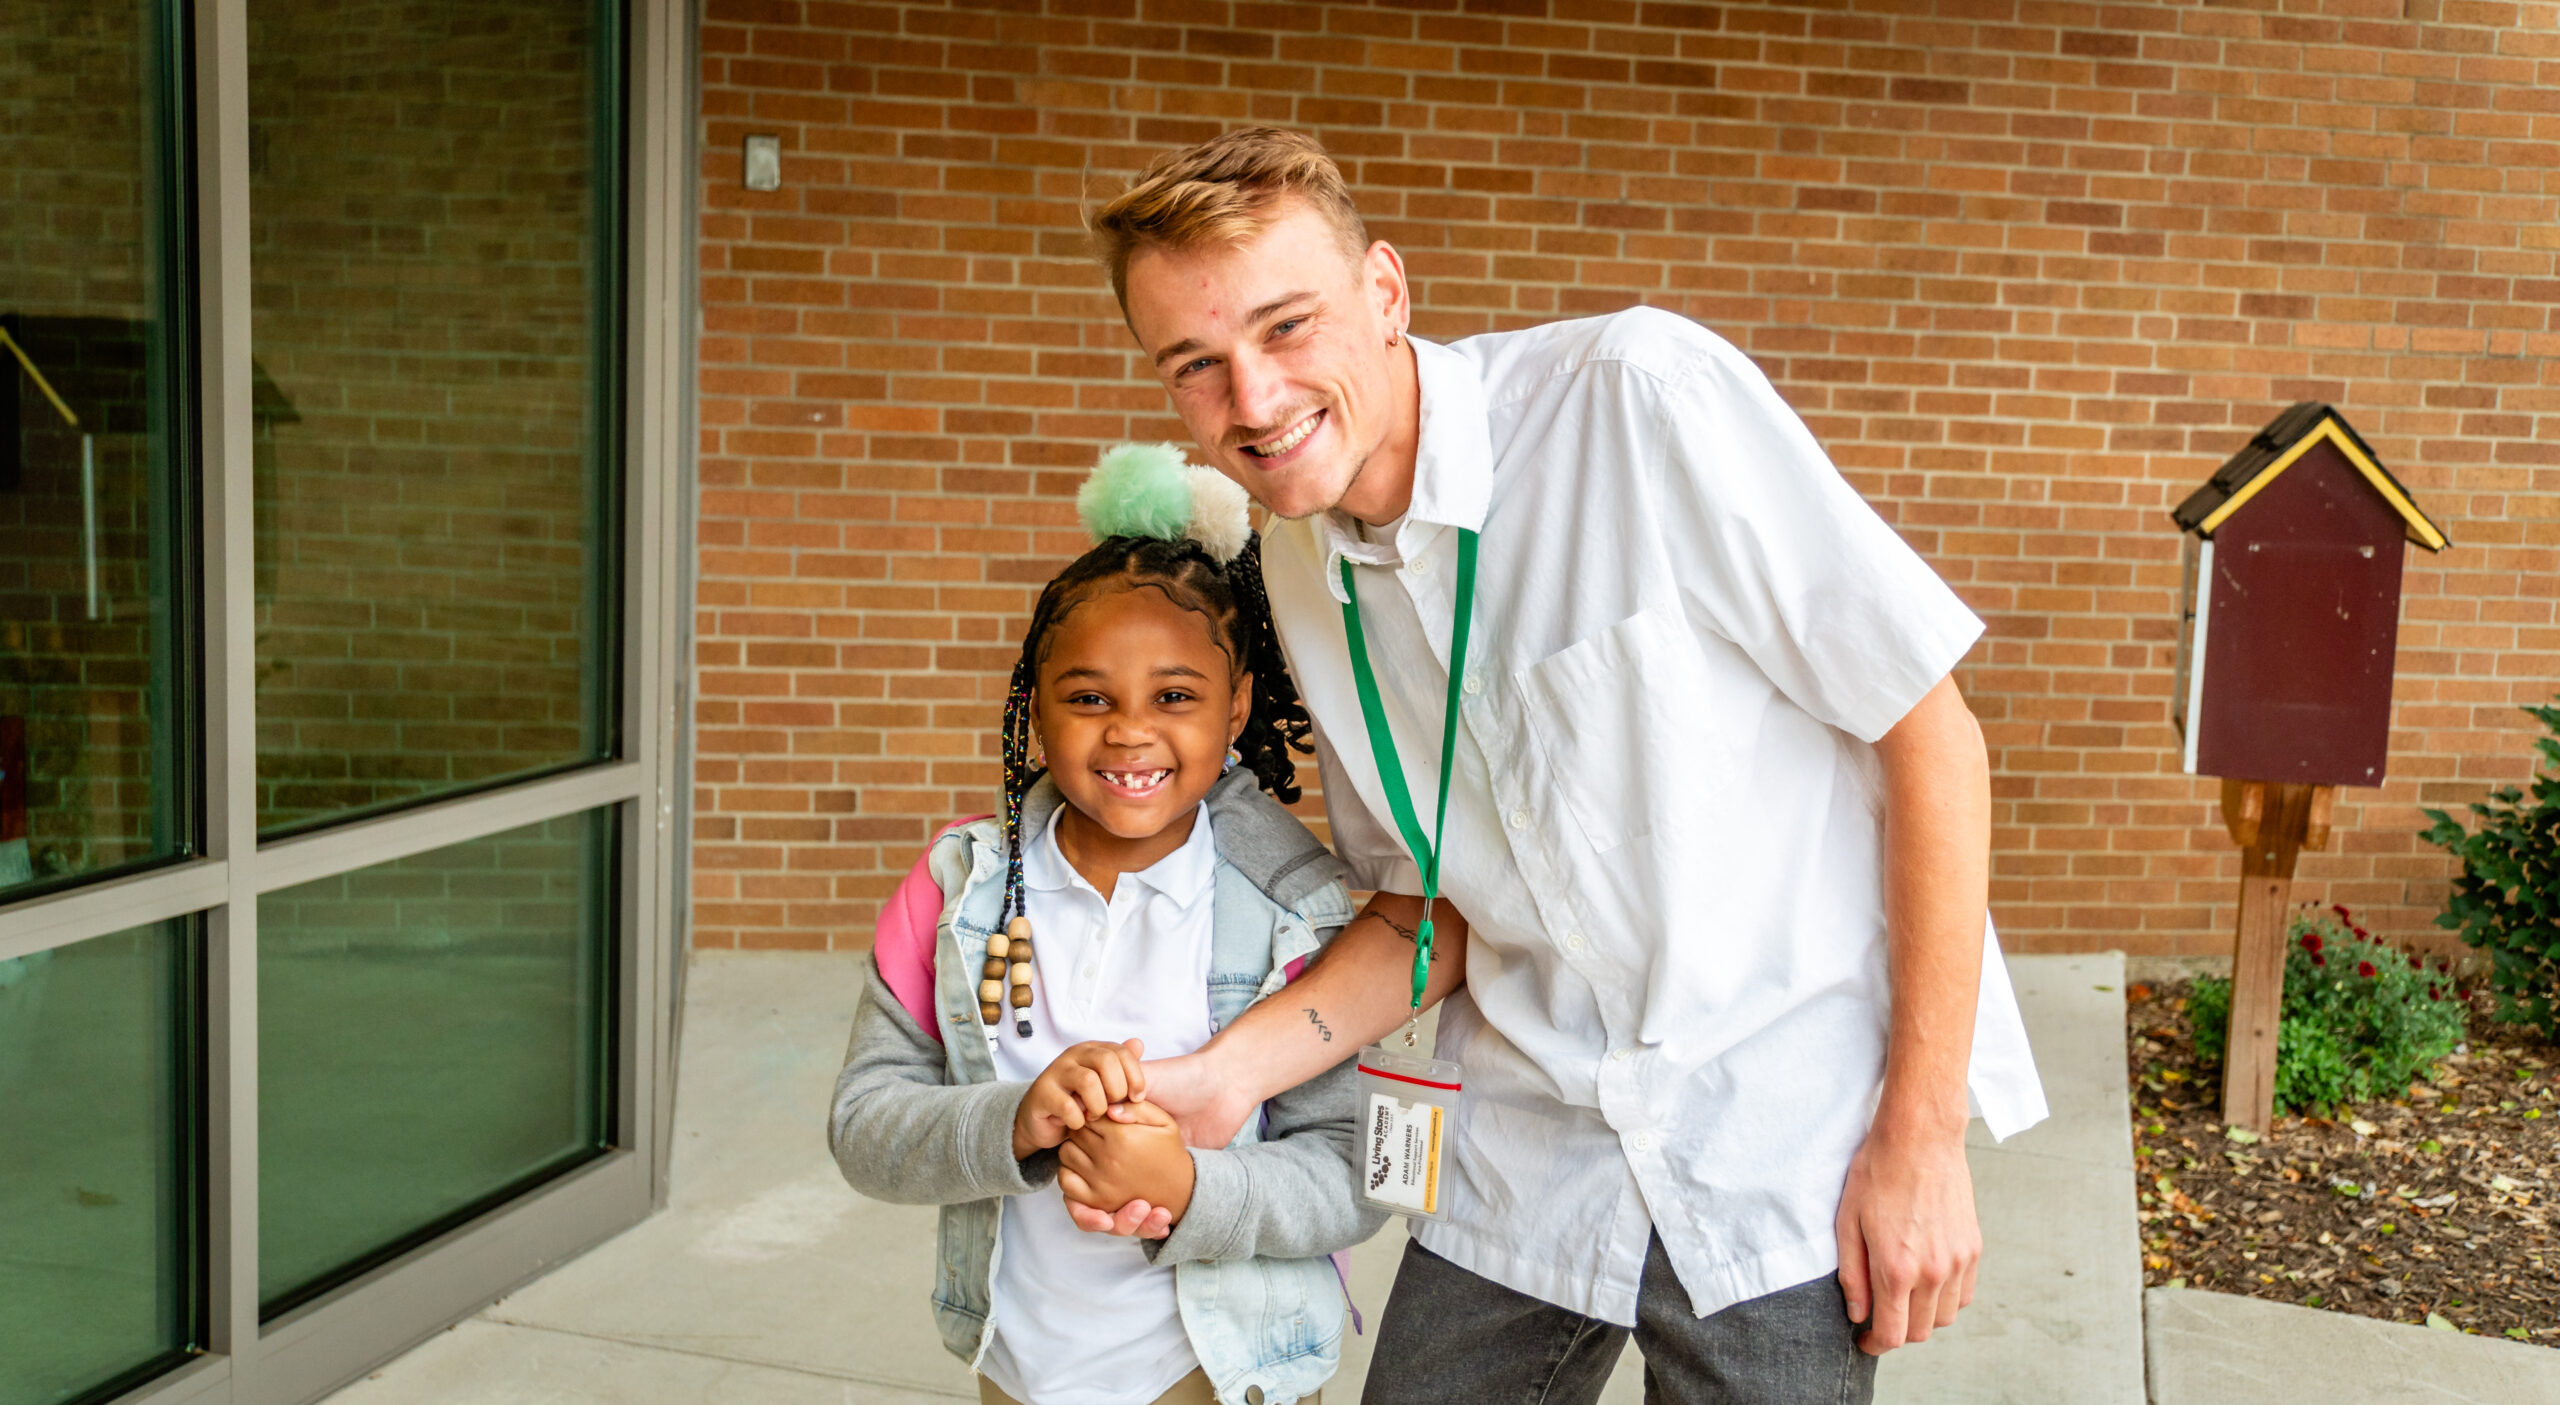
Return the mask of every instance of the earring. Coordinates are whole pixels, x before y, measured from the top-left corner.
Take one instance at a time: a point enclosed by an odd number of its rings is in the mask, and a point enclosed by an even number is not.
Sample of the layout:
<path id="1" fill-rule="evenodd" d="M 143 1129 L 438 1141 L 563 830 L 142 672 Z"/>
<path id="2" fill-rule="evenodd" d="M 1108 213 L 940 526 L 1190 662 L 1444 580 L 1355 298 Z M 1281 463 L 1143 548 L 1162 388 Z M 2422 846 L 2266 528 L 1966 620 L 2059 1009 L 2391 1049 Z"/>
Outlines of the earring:
<path id="1" fill-rule="evenodd" d="M 1398 345 L 1401 333 L 1400 329 L 1390 329 L 1387 338 L 1387 347 L 1392 348 Z"/>
<path id="2" fill-rule="evenodd" d="M 1233 771 L 1242 761 L 1242 757 L 1238 749 L 1232 746 L 1226 752 L 1222 769 L 1222 774 Z"/>

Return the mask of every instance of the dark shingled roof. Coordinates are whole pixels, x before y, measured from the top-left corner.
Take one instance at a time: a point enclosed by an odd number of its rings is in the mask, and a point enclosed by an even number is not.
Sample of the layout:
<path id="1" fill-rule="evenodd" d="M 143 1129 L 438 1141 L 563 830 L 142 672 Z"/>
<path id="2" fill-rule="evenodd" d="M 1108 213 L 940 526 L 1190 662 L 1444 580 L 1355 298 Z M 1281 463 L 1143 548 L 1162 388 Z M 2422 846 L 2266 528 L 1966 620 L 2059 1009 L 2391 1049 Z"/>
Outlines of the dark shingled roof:
<path id="1" fill-rule="evenodd" d="M 2172 510 L 2173 520 L 2185 531 L 2197 531 L 2202 523 L 2324 420 L 2330 420 L 2417 512 L 2413 496 L 2390 472 L 2371 448 L 2335 408 L 2322 402 L 2296 402 L 2275 417 L 2205 483 Z M 2410 524 L 2410 539 L 2426 546 L 2414 523 Z M 2441 529 L 2420 514 L 2427 527 L 2441 535 Z"/>

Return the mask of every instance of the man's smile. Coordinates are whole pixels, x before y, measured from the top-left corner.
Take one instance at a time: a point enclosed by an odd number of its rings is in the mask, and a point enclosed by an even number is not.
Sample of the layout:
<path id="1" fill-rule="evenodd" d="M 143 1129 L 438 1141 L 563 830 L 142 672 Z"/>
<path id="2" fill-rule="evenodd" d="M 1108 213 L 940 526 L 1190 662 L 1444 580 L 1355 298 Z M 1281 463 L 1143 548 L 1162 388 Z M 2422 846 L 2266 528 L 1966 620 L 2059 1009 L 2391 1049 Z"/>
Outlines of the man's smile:
<path id="1" fill-rule="evenodd" d="M 1319 409 L 1296 422 L 1276 436 L 1259 444 L 1242 445 L 1244 453 L 1268 461 L 1284 459 L 1299 449 L 1321 424 L 1329 412 Z"/>

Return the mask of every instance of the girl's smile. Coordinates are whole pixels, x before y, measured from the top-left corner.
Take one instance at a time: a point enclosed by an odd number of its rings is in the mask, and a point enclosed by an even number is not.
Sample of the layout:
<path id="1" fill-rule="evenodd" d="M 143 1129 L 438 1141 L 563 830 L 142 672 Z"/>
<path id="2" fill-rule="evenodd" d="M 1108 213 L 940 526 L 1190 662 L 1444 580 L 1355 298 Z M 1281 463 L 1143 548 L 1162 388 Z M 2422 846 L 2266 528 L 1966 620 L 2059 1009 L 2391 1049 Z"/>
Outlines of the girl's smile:
<path id="1" fill-rule="evenodd" d="M 1113 770 L 1104 769 L 1096 772 L 1107 786 L 1125 798 L 1140 800 L 1150 798 L 1158 792 L 1173 773 L 1172 769 L 1132 770 Z"/>

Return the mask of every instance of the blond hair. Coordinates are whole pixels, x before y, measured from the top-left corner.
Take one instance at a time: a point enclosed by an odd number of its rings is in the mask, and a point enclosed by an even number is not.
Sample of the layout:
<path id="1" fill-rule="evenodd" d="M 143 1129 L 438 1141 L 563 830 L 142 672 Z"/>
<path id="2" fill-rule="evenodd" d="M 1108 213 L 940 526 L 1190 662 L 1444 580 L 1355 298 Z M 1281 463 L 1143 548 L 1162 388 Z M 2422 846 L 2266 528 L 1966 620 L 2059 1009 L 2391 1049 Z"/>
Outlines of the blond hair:
<path id="1" fill-rule="evenodd" d="M 1088 222 L 1096 257 L 1107 270 L 1113 291 L 1126 312 L 1126 273 L 1129 260 L 1139 249 L 1153 245 L 1182 251 L 1214 244 L 1239 245 L 1256 237 L 1269 223 L 1283 197 L 1299 198 L 1330 222 L 1354 262 L 1369 248 L 1370 239 L 1341 172 L 1314 137 L 1285 128 L 1257 127 L 1234 130 L 1200 144 L 1162 154 L 1147 166 L 1130 188 L 1104 205 Z"/>

